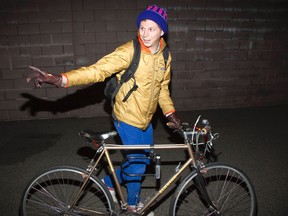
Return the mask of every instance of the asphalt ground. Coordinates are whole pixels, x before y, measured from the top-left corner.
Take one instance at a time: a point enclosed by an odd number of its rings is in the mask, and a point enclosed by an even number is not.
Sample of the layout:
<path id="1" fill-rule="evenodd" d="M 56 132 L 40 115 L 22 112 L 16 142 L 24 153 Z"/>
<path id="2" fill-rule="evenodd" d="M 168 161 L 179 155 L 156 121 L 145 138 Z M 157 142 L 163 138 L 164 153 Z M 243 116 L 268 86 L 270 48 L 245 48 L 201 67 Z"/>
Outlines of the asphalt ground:
<path id="1" fill-rule="evenodd" d="M 214 146 L 218 161 L 232 164 L 244 170 L 254 184 L 258 201 L 258 216 L 286 216 L 288 211 L 288 173 L 287 169 L 288 161 L 288 143 L 287 139 L 288 105 L 276 106 L 236 109 L 204 110 L 181 112 L 177 113 L 181 120 L 193 123 L 199 115 L 210 120 L 213 132 L 221 133 L 219 139 L 214 142 Z M 0 202 L 1 216 L 18 216 L 21 196 L 28 183 L 36 176 L 50 167 L 62 165 L 70 165 L 85 168 L 94 152 L 90 147 L 85 144 L 78 134 L 83 129 L 91 129 L 97 131 L 111 130 L 112 125 L 109 117 L 95 117 L 91 118 L 78 118 L 0 122 Z M 163 119 L 155 118 L 154 125 L 155 143 L 180 143 L 181 141 L 177 135 L 172 133 L 165 125 Z M 171 175 L 179 160 L 183 160 L 183 151 L 161 151 L 162 163 L 162 180 Z M 169 205 L 173 188 L 154 208 L 155 215 L 168 215 Z M 143 183 L 142 200 L 158 186 L 154 178 L 147 177 Z M 119 161 L 122 154 L 114 152 L 112 158 Z M 99 173 L 100 177 L 106 174 L 104 170 Z M 117 140 L 110 140 L 112 144 Z"/>

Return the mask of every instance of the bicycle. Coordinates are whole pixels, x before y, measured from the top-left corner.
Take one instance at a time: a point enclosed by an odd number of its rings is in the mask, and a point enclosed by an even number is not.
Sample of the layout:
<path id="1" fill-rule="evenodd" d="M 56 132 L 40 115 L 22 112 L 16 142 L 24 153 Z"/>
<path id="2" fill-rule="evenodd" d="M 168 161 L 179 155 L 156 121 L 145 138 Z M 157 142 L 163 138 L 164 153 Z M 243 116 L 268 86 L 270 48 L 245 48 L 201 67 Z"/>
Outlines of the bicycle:
<path id="1" fill-rule="evenodd" d="M 184 144 L 163 144 L 127 146 L 116 144 L 106 144 L 108 138 L 118 135 L 116 131 L 99 132 L 85 131 L 81 131 L 80 134 L 88 143 L 93 145 L 96 150 L 95 155 L 85 170 L 81 168 L 61 166 L 49 170 L 43 173 L 32 181 L 24 192 L 20 209 L 21 215 L 25 216 L 38 215 L 61 215 L 66 216 L 71 215 L 75 216 L 104 215 L 116 216 L 121 215 L 145 215 L 151 206 L 158 202 L 158 198 L 172 185 L 187 168 L 191 168 L 191 172 L 182 180 L 175 191 L 171 200 L 169 212 L 170 216 L 190 215 L 194 216 L 201 215 L 212 216 L 221 215 L 234 215 L 253 216 L 257 214 L 257 204 L 256 195 L 252 183 L 246 174 L 240 169 L 234 166 L 224 163 L 215 162 L 211 163 L 205 163 L 207 154 L 213 150 L 213 141 L 220 136 L 218 133 L 213 134 L 208 120 L 202 120 L 203 127 L 198 127 L 200 115 L 193 126 L 186 123 L 182 123 L 182 128 L 176 131 L 184 138 Z M 187 152 L 187 157 L 186 161 L 183 165 L 179 164 L 175 169 L 174 173 L 160 189 L 146 199 L 144 206 L 135 213 L 127 211 L 127 206 L 123 190 L 117 179 L 115 172 L 114 165 L 110 157 L 110 151 L 115 150 L 141 150 L 145 149 L 151 151 L 148 157 L 155 165 L 155 171 L 150 175 L 155 175 L 156 178 L 160 179 L 160 164 L 159 155 L 155 154 L 157 150 L 165 150 L 182 149 Z M 100 162 L 105 157 L 116 187 L 115 186 L 119 200 L 120 208 L 116 209 L 115 204 L 109 191 L 101 179 L 93 174 L 98 170 Z"/>

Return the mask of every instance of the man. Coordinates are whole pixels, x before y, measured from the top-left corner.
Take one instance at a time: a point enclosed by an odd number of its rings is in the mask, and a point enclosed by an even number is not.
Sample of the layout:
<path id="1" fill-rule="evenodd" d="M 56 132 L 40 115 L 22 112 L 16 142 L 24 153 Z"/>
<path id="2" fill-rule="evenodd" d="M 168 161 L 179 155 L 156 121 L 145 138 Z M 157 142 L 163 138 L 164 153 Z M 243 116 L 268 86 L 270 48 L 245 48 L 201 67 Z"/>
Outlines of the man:
<path id="1" fill-rule="evenodd" d="M 180 127 L 180 122 L 175 115 L 175 109 L 169 91 L 168 87 L 170 80 L 170 68 L 171 58 L 170 53 L 166 65 L 162 53 L 166 45 L 163 37 L 167 32 L 167 15 L 166 10 L 155 5 L 151 5 L 138 16 L 137 20 L 138 34 L 138 38 L 141 48 L 140 61 L 137 69 L 134 75 L 138 88 L 130 96 L 126 102 L 122 101 L 125 96 L 134 85 L 134 80 L 132 79 L 122 85 L 118 93 L 115 98 L 115 103 L 113 109 L 116 118 L 114 125 L 124 145 L 128 145 L 153 144 L 153 130 L 151 122 L 153 116 L 159 104 L 164 114 L 173 127 Z M 116 72 L 118 80 L 132 61 L 134 50 L 133 41 L 130 41 L 119 47 L 112 53 L 105 56 L 93 65 L 64 73 L 60 75 L 55 75 L 44 72 L 34 67 L 30 67 L 34 72 L 28 76 L 27 81 L 34 80 L 36 87 L 41 87 L 41 83 L 48 83 L 56 85 L 58 87 L 66 87 L 101 82 Z M 128 195 L 127 196 L 128 210 L 135 211 L 139 207 L 142 176 L 128 176 L 122 173 L 120 169 L 115 171 L 120 183 L 125 183 L 127 188 Z M 128 160 L 123 166 L 126 173 L 135 174 L 144 174 L 146 169 L 146 160 L 141 159 L 135 160 Z M 113 194 L 113 182 L 108 175 L 103 181 Z M 128 156 L 146 156 L 144 151 L 128 152 Z"/>

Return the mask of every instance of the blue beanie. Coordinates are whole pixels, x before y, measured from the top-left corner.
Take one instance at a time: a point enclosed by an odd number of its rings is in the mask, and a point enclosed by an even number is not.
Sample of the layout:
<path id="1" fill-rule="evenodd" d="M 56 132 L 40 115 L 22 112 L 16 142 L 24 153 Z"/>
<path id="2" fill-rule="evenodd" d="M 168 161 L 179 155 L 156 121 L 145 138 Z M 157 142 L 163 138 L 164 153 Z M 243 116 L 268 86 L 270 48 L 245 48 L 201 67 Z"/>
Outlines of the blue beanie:
<path id="1" fill-rule="evenodd" d="M 149 5 L 146 10 L 139 14 L 138 18 L 137 19 L 137 27 L 139 30 L 140 24 L 140 22 L 146 19 L 152 20 L 153 21 L 158 24 L 165 34 L 166 34 L 168 29 L 167 20 L 167 13 L 165 9 L 163 8 L 161 8 L 156 5 Z"/>

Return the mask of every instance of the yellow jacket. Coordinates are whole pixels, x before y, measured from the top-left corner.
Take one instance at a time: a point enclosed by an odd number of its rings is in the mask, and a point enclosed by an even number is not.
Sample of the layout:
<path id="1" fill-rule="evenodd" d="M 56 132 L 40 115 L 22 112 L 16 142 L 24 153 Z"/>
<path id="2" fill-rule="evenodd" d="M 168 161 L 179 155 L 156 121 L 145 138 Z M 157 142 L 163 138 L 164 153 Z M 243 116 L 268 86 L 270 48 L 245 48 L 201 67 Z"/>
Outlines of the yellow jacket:
<path id="1" fill-rule="evenodd" d="M 166 45 L 165 41 L 161 38 L 159 52 L 155 54 L 151 54 L 149 50 L 142 43 L 141 39 L 139 39 L 141 46 L 141 53 L 139 65 L 134 75 L 138 86 L 137 90 L 132 93 L 126 102 L 122 102 L 123 99 L 134 84 L 134 80 L 132 79 L 122 85 L 118 93 L 115 98 L 114 111 L 115 115 L 118 120 L 141 129 L 146 129 L 148 126 L 159 103 L 164 115 L 175 111 L 168 87 L 170 80 L 170 71 L 171 55 L 169 54 L 168 62 L 166 64 L 166 70 L 162 51 Z M 83 67 L 79 69 L 70 71 L 63 74 L 68 80 L 66 87 L 95 83 L 104 81 L 108 77 L 117 72 L 118 81 L 132 60 L 134 51 L 133 41 L 132 40 L 117 48 L 114 52 L 105 56 L 94 64 L 88 67 Z"/>

